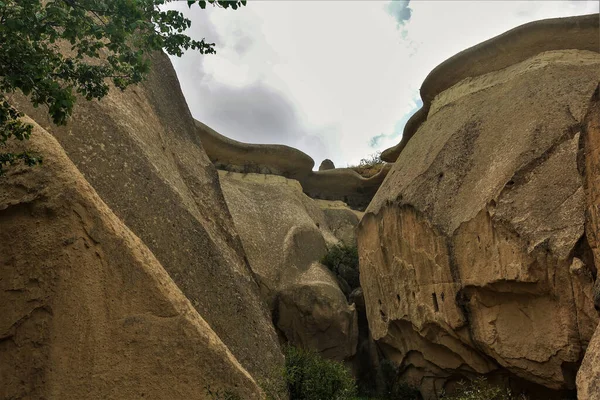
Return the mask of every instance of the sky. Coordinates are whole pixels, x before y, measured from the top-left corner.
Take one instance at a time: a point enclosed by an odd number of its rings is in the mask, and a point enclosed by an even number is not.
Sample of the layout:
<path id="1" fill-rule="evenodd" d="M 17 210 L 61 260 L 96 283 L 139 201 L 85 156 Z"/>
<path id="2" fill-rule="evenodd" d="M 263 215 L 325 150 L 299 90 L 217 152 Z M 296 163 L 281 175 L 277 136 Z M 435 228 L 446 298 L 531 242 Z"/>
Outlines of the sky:
<path id="1" fill-rule="evenodd" d="M 187 35 L 216 44 L 217 55 L 201 55 L 190 50 L 180 58 L 171 58 L 193 116 L 227 137 L 244 142 L 283 144 L 300 149 L 312 157 L 317 169 L 323 159 L 330 158 L 338 168 L 356 164 L 362 159 L 399 143 L 406 120 L 422 105 L 418 90 L 428 73 L 444 60 L 465 49 L 522 24 L 539 19 L 598 13 L 599 0 L 488 1 L 434 1 L 424 0 L 364 1 L 249 0 L 247 6 L 236 10 L 207 7 L 206 11 L 197 6 L 188 7 L 186 1 L 172 1 L 166 7 L 183 12 L 193 23 Z"/>

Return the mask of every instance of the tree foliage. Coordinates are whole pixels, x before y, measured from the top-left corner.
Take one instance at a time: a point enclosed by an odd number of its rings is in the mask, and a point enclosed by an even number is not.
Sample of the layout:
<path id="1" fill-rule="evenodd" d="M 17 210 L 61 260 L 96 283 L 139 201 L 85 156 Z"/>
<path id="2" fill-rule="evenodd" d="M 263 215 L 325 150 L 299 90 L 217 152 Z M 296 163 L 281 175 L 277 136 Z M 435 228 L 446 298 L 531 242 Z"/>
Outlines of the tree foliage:
<path id="1" fill-rule="evenodd" d="M 284 375 L 288 388 L 291 400 L 351 400 L 355 398 L 356 386 L 354 379 L 349 371 L 342 363 L 330 360 L 326 360 L 316 353 L 311 351 L 289 346 L 285 348 L 285 368 Z"/>
<path id="2" fill-rule="evenodd" d="M 5 146 L 8 139 L 28 140 L 32 127 L 20 121 L 21 114 L 7 102 L 5 94 L 20 91 L 28 97 L 34 106 L 46 106 L 53 122 L 60 125 L 65 124 L 72 112 L 77 93 L 88 100 L 100 99 L 107 94 L 111 83 L 121 90 L 144 79 L 150 68 L 149 57 L 152 52 L 163 49 L 170 55 L 181 56 L 185 50 L 191 49 L 204 54 L 214 54 L 216 44 L 190 38 L 183 32 L 192 25 L 179 11 L 161 9 L 169 0 L 0 0 L 0 146 Z M 225 8 L 236 9 L 246 4 L 246 0 L 191 0 L 186 2 L 190 7 L 196 4 L 204 9 L 209 5 Z M 0 152 L 0 175 L 5 166 L 21 160 L 30 165 L 37 164 L 41 160 L 27 153 L 15 154 Z"/>

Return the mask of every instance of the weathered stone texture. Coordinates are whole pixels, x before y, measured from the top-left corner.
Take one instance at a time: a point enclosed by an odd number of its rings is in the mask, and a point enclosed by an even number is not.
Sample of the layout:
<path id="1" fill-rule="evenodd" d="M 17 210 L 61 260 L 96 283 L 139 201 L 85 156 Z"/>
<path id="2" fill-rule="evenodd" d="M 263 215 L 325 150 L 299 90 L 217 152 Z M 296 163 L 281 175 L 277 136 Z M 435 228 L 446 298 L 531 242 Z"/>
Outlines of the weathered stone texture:
<path id="1" fill-rule="evenodd" d="M 542 53 L 503 69 L 462 80 L 435 97 L 425 121 L 405 147 L 368 209 L 358 228 L 361 279 L 372 336 L 384 345 L 386 354 L 403 365 L 406 378 L 419 385 L 428 399 L 438 396 L 446 380 L 454 376 L 508 371 L 513 375 L 553 389 L 575 389 L 574 375 L 598 321 L 591 299 L 596 268 L 587 242 L 593 234 L 586 225 L 586 208 L 596 200 L 585 199 L 584 178 L 580 167 L 582 127 L 589 101 L 600 79 L 600 54 L 591 51 L 561 50 Z"/>
<path id="2" fill-rule="evenodd" d="M 358 222 L 358 216 L 341 202 L 316 201 L 303 194 L 301 186 L 297 181 L 274 175 L 247 174 L 219 171 L 221 186 L 251 267 L 260 282 L 263 297 L 274 314 L 274 322 L 287 341 L 295 345 L 321 352 L 325 357 L 341 360 L 348 358 L 355 354 L 358 336 L 357 319 L 355 305 L 349 305 L 334 276 L 320 261 L 327 252 L 327 247 L 338 243 L 342 240 L 355 241 L 354 228 Z M 330 229 L 334 221 L 336 230 Z"/>
<path id="3" fill-rule="evenodd" d="M 231 391 L 252 399 L 262 398 L 259 387 L 188 300 L 147 247 L 109 209 L 72 163 L 56 140 L 36 124 L 27 148 L 43 156 L 44 164 L 35 168 L 13 167 L 0 180 L 0 355 L 0 398 L 5 399 L 159 399 L 211 399 L 204 387 Z"/>

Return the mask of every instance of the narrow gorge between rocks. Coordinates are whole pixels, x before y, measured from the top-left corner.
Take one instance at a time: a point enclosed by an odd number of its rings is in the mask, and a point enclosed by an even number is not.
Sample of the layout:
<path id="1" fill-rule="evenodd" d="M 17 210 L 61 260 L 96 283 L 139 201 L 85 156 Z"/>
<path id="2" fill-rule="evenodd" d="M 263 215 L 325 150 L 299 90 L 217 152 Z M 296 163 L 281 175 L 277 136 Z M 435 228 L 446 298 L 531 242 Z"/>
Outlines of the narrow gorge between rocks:
<path id="1" fill-rule="evenodd" d="M 68 126 L 55 126 L 45 111 L 18 93 L 6 95 L 35 128 L 27 146 L 44 157 L 43 166 L 11 166 L 0 179 L 0 399 L 216 399 L 206 388 L 235 394 L 240 399 L 290 399 L 281 371 L 287 344 L 315 352 L 324 358 L 342 363 L 359 382 L 381 388 L 383 365 L 394 365 L 394 380 L 416 389 L 424 400 L 437 400 L 456 389 L 459 381 L 481 378 L 526 394 L 529 400 L 563 399 L 600 400 L 600 281 L 597 269 L 600 264 L 600 50 L 599 15 L 533 21 L 463 51 L 432 70 L 421 87 L 423 106 L 408 122 L 400 143 L 381 154 L 386 163 L 369 178 L 326 160 L 316 172 L 314 159 L 296 149 L 281 145 L 249 144 L 233 140 L 193 119 L 168 56 L 154 53 L 149 80 L 125 91 L 113 90 L 101 101 L 79 102 Z M 325 265 L 332 251 L 357 260 Z M 9 143 L 9 150 L 19 151 L 25 143 Z"/>

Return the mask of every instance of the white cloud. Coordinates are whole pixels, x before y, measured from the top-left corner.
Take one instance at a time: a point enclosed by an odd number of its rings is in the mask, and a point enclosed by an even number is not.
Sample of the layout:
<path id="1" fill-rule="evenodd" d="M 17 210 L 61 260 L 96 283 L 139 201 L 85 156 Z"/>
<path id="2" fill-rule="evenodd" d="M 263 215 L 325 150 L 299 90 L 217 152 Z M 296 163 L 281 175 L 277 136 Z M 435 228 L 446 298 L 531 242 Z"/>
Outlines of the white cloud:
<path id="1" fill-rule="evenodd" d="M 407 113 L 414 111 L 419 88 L 426 75 L 438 64 L 460 51 L 521 24 L 538 19 L 598 12 L 598 1 L 409 1 L 402 0 L 392 6 L 388 2 L 370 1 L 249 1 L 247 6 L 236 11 L 219 9 L 202 10 L 195 6 L 189 11 L 185 2 L 168 4 L 182 11 L 194 22 L 190 34 L 217 42 L 217 55 L 203 56 L 189 54 L 173 61 L 192 112 L 195 117 L 229 137 L 255 143 L 271 142 L 292 145 L 310 154 L 318 166 L 324 157 L 332 159 L 337 166 L 355 163 L 367 155 L 398 143 L 399 121 L 405 121 Z M 378 136 L 375 148 L 371 139 Z"/>

